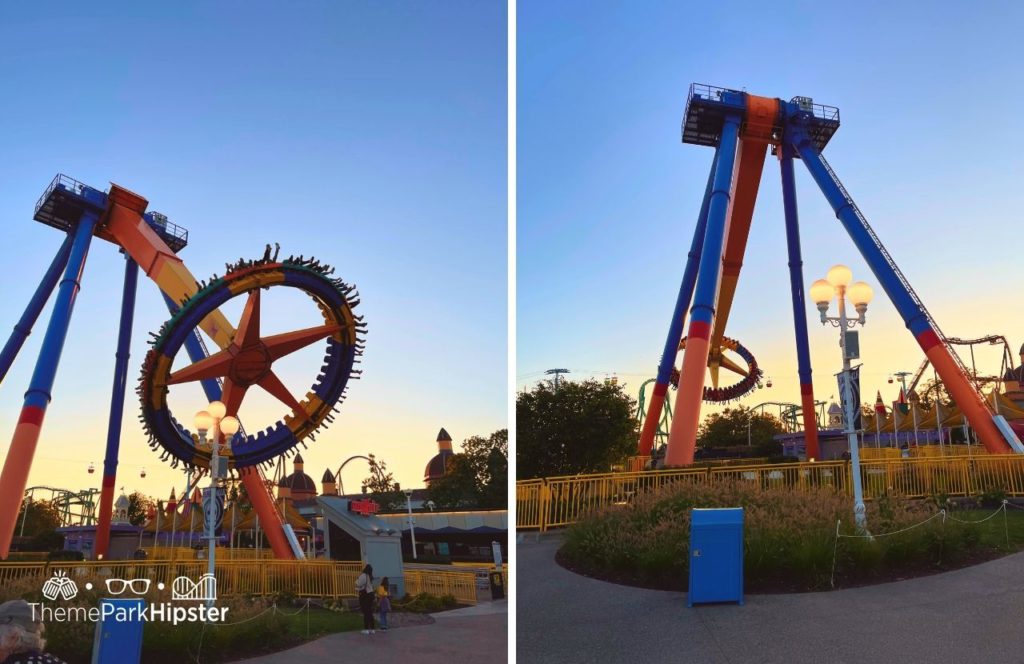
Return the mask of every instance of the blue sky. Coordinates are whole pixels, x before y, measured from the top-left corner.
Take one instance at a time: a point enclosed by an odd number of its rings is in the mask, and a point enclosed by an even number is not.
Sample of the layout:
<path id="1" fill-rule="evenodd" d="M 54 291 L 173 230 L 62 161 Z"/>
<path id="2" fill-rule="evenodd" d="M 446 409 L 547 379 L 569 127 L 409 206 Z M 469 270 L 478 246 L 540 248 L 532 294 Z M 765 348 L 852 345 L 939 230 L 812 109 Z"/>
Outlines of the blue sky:
<path id="1" fill-rule="evenodd" d="M 405 486 L 419 486 L 439 428 L 445 426 L 456 441 L 506 427 L 506 9 L 502 2 L 185 3 L 161 6 L 133 3 L 67 3 L 43 8 L 7 5 L 0 11 L 0 68 L 5 83 L 0 115 L 0 217 L 3 223 L 0 329 L 10 330 L 62 239 L 57 232 L 31 220 L 34 202 L 58 170 L 100 188 L 112 180 L 149 198 L 151 206 L 190 230 L 190 245 L 181 256 L 196 276 L 204 279 L 238 256 L 259 257 L 266 242 L 281 242 L 283 253 L 314 254 L 359 288 L 369 331 L 362 380 L 353 382 L 339 420 L 304 453 L 307 471 L 315 480 L 353 454 L 377 453 Z M 86 475 L 88 462 L 102 463 L 123 263 L 112 244 L 95 241 L 30 482 L 75 488 L 99 485 L 99 473 Z M 119 483 L 161 496 L 182 483 L 143 443 L 134 398 L 126 406 Z M 0 455 L 6 450 L 48 316 L 48 308 L 0 391 Z M 154 284 L 140 281 L 130 376 L 134 385 L 149 335 L 167 316 Z M 265 328 L 280 332 L 304 325 L 315 313 L 307 300 L 283 296 L 265 310 Z M 284 381 L 300 395 L 314 381 L 320 350 L 286 363 Z M 255 397 L 241 413 L 252 429 L 284 414 L 282 405 Z M 184 418 L 204 404 L 200 393 L 171 393 Z M 345 471 L 346 488 L 356 488 L 366 469 L 353 462 Z"/>
<path id="2" fill-rule="evenodd" d="M 518 176 L 517 388 L 533 385 L 548 367 L 570 367 L 575 378 L 619 374 L 635 397 L 639 382 L 655 373 L 714 150 L 680 143 L 679 130 L 689 85 L 696 81 L 787 99 L 799 94 L 840 108 L 843 124 L 824 153 L 947 335 L 967 337 L 998 333 L 1008 336 L 1015 351 L 1024 338 L 1024 313 L 1012 303 L 1019 289 L 1024 125 L 1016 111 L 1024 101 L 1019 81 L 1024 49 L 1018 34 L 1024 11 L 1011 3 L 934 3 L 924 12 L 918 2 L 800 3 L 542 2 L 524 0 L 518 4 Z M 727 334 L 747 345 L 775 385 L 747 397 L 743 403 L 799 400 L 778 166 L 769 156 Z M 881 388 L 888 401 L 897 395 L 885 381 L 890 372 L 915 369 L 924 357 L 805 170 L 797 164 L 805 285 L 823 276 L 831 264 L 842 261 L 877 290 L 861 339 L 865 396 Z M 836 330 L 819 326 L 813 305 L 807 305 L 816 397 L 825 399 L 836 392 L 833 373 L 840 368 Z M 993 373 L 999 369 L 999 351 L 977 350 L 979 370 Z"/>

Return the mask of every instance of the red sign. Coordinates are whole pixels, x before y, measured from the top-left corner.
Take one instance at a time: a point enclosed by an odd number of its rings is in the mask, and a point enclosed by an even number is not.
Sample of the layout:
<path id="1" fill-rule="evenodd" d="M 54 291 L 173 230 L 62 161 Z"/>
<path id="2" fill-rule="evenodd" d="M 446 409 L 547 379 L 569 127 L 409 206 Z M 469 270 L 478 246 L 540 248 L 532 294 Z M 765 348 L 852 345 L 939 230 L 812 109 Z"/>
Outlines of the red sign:
<path id="1" fill-rule="evenodd" d="M 375 514 L 379 511 L 379 504 L 372 500 L 369 499 L 349 501 L 349 511 L 355 512 L 365 517 Z"/>

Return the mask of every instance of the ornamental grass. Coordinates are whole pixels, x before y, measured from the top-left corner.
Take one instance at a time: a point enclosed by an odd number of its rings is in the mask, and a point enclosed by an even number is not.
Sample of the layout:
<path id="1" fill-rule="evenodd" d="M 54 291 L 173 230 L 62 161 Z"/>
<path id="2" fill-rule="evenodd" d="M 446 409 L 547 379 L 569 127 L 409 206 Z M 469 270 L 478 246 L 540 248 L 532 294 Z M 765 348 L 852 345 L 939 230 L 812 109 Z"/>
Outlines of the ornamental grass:
<path id="1" fill-rule="evenodd" d="M 741 480 L 725 480 L 706 484 L 678 483 L 639 495 L 626 504 L 606 507 L 569 528 L 559 558 L 566 566 L 585 574 L 636 585 L 670 589 L 686 589 L 688 572 L 691 508 L 744 507 L 744 577 L 747 590 L 771 592 L 817 590 L 902 578 L 956 566 L 977 553 L 981 539 L 979 526 L 937 518 L 921 524 L 939 511 L 934 503 L 884 497 L 867 504 L 867 520 L 874 539 L 836 537 L 838 521 L 841 534 L 854 535 L 851 498 L 827 488 L 809 488 L 805 491 L 766 488 Z"/>

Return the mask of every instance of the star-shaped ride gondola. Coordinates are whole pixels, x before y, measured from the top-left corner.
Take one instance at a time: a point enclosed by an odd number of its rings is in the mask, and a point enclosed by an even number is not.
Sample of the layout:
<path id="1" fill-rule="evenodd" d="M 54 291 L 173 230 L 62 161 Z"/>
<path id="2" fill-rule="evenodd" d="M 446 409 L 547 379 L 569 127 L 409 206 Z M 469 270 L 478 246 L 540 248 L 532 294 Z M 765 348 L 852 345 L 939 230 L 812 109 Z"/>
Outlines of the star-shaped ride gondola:
<path id="1" fill-rule="evenodd" d="M 260 334 L 260 288 L 256 288 L 249 293 L 235 336 L 230 345 L 223 350 L 172 373 L 167 380 L 168 385 L 218 378 L 223 378 L 222 401 L 225 405 L 227 415 L 237 416 L 241 404 L 249 388 L 257 385 L 291 408 L 296 417 L 308 421 L 309 415 L 271 368 L 276 360 L 332 335 L 342 329 L 340 325 L 323 325 L 265 337 Z"/>

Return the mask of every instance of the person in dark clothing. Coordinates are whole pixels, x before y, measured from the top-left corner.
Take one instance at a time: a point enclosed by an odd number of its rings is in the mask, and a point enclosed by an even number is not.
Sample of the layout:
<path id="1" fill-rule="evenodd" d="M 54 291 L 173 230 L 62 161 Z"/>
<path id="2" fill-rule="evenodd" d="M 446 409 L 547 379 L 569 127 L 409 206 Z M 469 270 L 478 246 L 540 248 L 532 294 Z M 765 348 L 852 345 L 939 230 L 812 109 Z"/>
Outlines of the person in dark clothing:
<path id="1" fill-rule="evenodd" d="M 356 582 L 356 589 L 358 596 L 360 608 L 363 615 L 364 627 L 362 634 L 371 634 L 375 633 L 374 617 L 373 616 L 374 602 L 373 569 L 371 565 L 367 564 L 358 578 Z"/>

